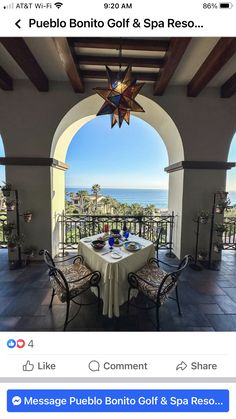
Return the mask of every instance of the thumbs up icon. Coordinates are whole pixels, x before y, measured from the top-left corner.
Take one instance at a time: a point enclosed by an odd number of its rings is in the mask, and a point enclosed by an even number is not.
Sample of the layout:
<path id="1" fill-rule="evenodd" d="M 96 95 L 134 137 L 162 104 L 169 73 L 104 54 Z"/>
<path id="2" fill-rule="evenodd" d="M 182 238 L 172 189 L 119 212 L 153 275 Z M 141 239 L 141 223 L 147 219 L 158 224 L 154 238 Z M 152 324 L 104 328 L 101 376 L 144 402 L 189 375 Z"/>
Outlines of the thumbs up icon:
<path id="1" fill-rule="evenodd" d="M 34 370 L 34 364 L 31 364 L 29 360 L 27 360 L 26 364 L 23 365 L 23 371 L 29 372 Z"/>

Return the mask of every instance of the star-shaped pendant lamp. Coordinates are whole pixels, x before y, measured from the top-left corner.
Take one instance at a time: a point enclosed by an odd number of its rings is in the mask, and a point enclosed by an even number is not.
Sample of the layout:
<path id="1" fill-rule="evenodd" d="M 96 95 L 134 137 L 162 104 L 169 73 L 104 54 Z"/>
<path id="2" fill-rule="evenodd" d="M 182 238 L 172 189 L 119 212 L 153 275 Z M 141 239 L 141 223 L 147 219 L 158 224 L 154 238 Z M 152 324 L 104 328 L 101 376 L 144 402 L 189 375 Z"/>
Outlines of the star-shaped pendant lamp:
<path id="1" fill-rule="evenodd" d="M 145 83 L 136 83 L 136 81 L 132 76 L 132 69 L 129 65 L 122 74 L 121 68 L 118 73 L 114 72 L 108 67 L 106 65 L 106 69 L 108 77 L 108 88 L 94 88 L 95 92 L 101 96 L 105 101 L 100 109 L 97 114 L 97 116 L 102 115 L 111 115 L 111 127 L 113 128 L 117 122 L 120 128 L 124 120 L 128 125 L 130 121 L 130 111 L 139 112 L 144 112 L 144 110 L 135 100 L 135 98 Z"/>

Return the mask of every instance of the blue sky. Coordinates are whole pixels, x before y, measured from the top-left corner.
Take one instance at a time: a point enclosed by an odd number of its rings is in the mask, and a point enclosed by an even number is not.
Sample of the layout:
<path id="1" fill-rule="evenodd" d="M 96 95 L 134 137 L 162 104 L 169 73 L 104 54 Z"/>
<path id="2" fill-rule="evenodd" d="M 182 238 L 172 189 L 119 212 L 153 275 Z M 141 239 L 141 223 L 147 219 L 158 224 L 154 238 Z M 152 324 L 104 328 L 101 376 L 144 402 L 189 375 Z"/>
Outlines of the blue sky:
<path id="1" fill-rule="evenodd" d="M 110 128 L 110 124 L 109 117 L 100 117 L 93 120 L 80 129 L 72 141 L 67 154 L 67 163 L 71 166 L 66 175 L 68 187 L 86 186 L 90 188 L 92 184 L 98 183 L 103 187 L 161 188 L 163 189 L 167 188 L 168 182 L 168 176 L 163 172 L 163 168 L 168 165 L 168 159 L 165 146 L 161 138 L 153 128 L 140 119 L 135 117 L 131 117 L 131 126 L 125 124 L 119 129 L 118 127 Z M 236 191 L 236 167 L 228 172 L 227 181 L 227 190 Z M 236 133 L 232 142 L 229 155 L 229 161 L 236 161 Z M 5 178 L 5 167 L 0 165 L 0 185 Z M 0 136 L 0 156 L 4 156 L 4 149 Z"/>
<path id="2" fill-rule="evenodd" d="M 5 179 L 5 167 L 1 165 L 0 166 L 0 185 L 2 185 L 2 181 L 6 180 Z M 5 155 L 3 144 L 1 136 L 0 137 L 0 157 L 4 157 Z"/>
<path id="3" fill-rule="evenodd" d="M 166 148 L 161 138 L 155 130 L 148 124 L 137 117 L 131 116 L 130 127 L 125 122 L 120 129 L 117 125 L 111 129 L 109 116 L 99 116 L 82 127 L 74 137 L 68 150 L 66 161 L 70 167 L 66 174 L 66 183 L 67 187 L 76 187 L 80 186 L 89 187 L 95 183 L 99 183 L 103 188 L 107 187 L 118 188 L 154 188 L 167 189 L 168 185 L 168 176 L 164 171 L 164 167 L 168 166 L 168 158 Z"/>
<path id="4" fill-rule="evenodd" d="M 227 183 L 226 190 L 232 191 L 236 191 L 236 168 L 234 168 L 228 171 L 227 179 Z M 228 161 L 231 162 L 236 162 L 236 134 L 235 134 L 232 141 L 229 153 Z"/>

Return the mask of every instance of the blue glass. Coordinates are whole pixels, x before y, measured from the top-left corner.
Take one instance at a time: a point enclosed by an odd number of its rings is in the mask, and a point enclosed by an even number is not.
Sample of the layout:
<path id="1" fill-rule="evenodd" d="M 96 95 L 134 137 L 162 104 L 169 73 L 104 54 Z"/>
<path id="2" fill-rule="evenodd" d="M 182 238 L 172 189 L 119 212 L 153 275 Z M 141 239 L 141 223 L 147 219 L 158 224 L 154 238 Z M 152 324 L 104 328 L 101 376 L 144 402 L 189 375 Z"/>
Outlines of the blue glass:
<path id="1" fill-rule="evenodd" d="M 110 250 L 114 249 L 113 248 L 114 242 L 115 241 L 114 237 L 109 237 L 108 243 L 109 241 Z"/>
<path id="2" fill-rule="evenodd" d="M 126 241 L 127 241 L 129 236 L 129 232 L 130 231 L 126 230 L 123 235 L 124 235 Z"/>

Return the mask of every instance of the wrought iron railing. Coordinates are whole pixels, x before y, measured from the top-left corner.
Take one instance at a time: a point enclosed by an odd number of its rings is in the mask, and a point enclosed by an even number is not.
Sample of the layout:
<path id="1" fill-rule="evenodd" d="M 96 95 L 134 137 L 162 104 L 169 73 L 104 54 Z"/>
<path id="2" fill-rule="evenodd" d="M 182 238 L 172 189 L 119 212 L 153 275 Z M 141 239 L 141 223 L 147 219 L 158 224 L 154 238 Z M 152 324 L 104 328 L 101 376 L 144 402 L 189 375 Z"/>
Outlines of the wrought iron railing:
<path id="1" fill-rule="evenodd" d="M 0 211 L 0 248 L 5 248 L 7 245 L 7 239 L 6 234 L 5 227 L 7 224 L 7 213 L 4 211 Z"/>
<path id="2" fill-rule="evenodd" d="M 224 250 L 228 250 L 233 249 L 231 250 L 236 250 L 236 216 L 227 216 L 225 217 L 224 218 L 224 223 L 223 221 L 226 230 L 225 231 L 222 235 L 222 239 L 223 245 Z"/>
<path id="3" fill-rule="evenodd" d="M 119 215 L 84 215 L 70 214 L 72 215 L 64 214 L 59 217 L 60 231 L 60 238 L 59 247 L 63 252 L 67 249 L 72 249 L 77 248 L 79 241 L 81 238 L 97 234 L 102 233 L 104 229 L 104 225 L 108 224 L 110 229 L 123 229 L 125 223 L 126 227 L 131 233 L 155 242 L 157 237 L 157 228 L 161 226 L 161 234 L 159 240 L 159 246 L 167 248 L 172 252 L 174 219 L 174 214 L 152 216 L 142 215 L 133 215 L 129 216 Z"/>

